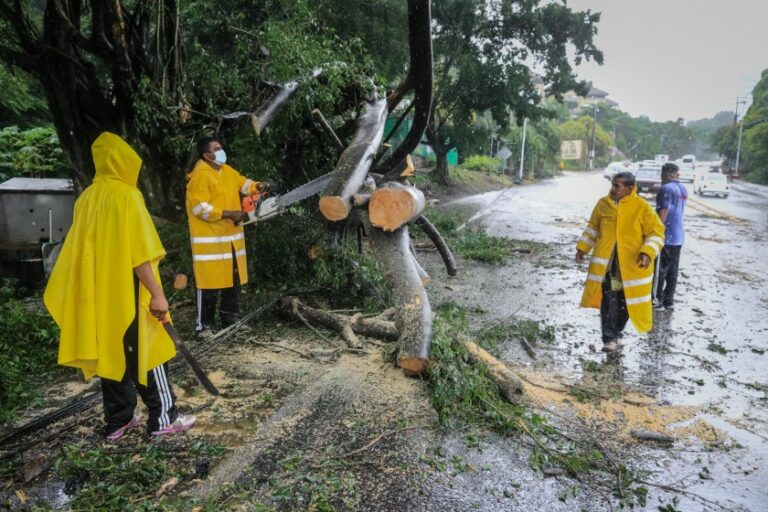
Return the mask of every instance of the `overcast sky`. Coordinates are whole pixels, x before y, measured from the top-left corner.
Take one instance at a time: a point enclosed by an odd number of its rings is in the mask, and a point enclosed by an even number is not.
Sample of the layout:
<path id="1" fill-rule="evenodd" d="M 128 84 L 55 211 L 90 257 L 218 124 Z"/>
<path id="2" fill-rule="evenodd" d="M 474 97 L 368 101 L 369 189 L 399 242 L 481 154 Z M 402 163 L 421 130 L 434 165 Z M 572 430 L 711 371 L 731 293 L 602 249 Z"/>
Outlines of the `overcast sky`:
<path id="1" fill-rule="evenodd" d="M 610 93 L 609 98 L 619 103 L 620 108 L 634 116 L 646 115 L 655 121 L 673 120 L 682 117 L 687 120 L 710 117 L 720 111 L 734 109 L 737 96 L 749 95 L 764 68 L 768 68 L 768 0 L 568 0 L 567 4 L 574 10 L 590 10 L 602 13 L 596 44 L 604 53 L 604 66 L 589 62 L 576 68 L 580 78 L 593 81 L 595 86 Z"/>

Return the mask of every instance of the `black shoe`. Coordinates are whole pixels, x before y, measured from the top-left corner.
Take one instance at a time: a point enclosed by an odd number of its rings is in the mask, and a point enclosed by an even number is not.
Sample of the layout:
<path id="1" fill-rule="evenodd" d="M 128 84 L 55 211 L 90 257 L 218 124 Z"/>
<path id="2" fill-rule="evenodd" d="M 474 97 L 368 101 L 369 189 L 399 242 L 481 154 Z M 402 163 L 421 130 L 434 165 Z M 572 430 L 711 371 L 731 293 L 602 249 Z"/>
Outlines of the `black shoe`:
<path id="1" fill-rule="evenodd" d="M 669 310 L 674 310 L 675 308 L 674 303 L 670 302 L 664 302 L 663 305 L 664 309 Z"/>

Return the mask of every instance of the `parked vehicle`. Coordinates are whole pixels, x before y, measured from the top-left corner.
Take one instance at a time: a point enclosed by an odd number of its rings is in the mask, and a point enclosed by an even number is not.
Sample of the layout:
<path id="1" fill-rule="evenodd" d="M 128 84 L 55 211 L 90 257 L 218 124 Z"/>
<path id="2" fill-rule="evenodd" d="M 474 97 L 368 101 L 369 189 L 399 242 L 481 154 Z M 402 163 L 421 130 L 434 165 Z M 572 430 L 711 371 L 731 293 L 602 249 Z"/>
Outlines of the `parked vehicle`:
<path id="1" fill-rule="evenodd" d="M 619 172 L 629 172 L 635 175 L 636 169 L 636 165 L 628 161 L 621 162 L 613 162 L 608 165 L 604 170 L 603 175 L 608 181 L 612 180 L 615 175 Z"/>
<path id="2" fill-rule="evenodd" d="M 638 193 L 642 193 L 655 194 L 661 189 L 661 166 L 641 166 L 636 173 L 636 184 Z"/>
<path id="3" fill-rule="evenodd" d="M 696 156 L 692 154 L 687 154 L 689 155 L 684 155 L 681 159 L 681 163 L 684 164 L 688 164 L 695 168 L 696 166 L 697 168 L 697 161 Z"/>
<path id="4" fill-rule="evenodd" d="M 669 161 L 669 156 L 666 154 L 658 154 L 654 156 L 654 162 L 660 165 L 662 165 L 667 162 Z"/>
<path id="5" fill-rule="evenodd" d="M 715 173 L 703 173 L 696 175 L 696 179 L 694 183 L 694 191 L 702 196 L 709 194 L 727 198 L 730 191 L 730 186 L 726 175 Z"/>

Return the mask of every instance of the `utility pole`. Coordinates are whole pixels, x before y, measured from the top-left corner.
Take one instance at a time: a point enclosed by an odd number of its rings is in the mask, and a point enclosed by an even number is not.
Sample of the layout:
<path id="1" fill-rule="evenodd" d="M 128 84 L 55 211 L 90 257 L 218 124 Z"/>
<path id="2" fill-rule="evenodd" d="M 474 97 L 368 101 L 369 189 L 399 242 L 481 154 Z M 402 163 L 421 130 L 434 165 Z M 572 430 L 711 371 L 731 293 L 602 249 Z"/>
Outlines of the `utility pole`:
<path id="1" fill-rule="evenodd" d="M 591 148 L 589 151 L 587 171 L 593 171 L 593 160 L 595 155 L 596 133 L 596 118 L 598 110 L 597 104 L 593 104 L 593 118 L 591 140 Z"/>
<path id="2" fill-rule="evenodd" d="M 734 175 L 738 176 L 739 165 L 740 159 L 740 150 L 742 138 L 744 124 L 744 120 L 742 118 L 739 128 L 738 140 L 737 144 L 736 163 L 735 161 Z M 738 97 L 737 100 L 737 116 L 738 114 L 738 106 L 741 102 L 741 104 L 746 104 L 746 98 Z"/>
<path id="3" fill-rule="evenodd" d="M 520 159 L 519 171 L 518 178 L 521 183 L 523 179 L 523 167 L 525 155 L 526 132 L 527 128 L 528 121 L 527 117 L 524 119 L 521 148 Z"/>

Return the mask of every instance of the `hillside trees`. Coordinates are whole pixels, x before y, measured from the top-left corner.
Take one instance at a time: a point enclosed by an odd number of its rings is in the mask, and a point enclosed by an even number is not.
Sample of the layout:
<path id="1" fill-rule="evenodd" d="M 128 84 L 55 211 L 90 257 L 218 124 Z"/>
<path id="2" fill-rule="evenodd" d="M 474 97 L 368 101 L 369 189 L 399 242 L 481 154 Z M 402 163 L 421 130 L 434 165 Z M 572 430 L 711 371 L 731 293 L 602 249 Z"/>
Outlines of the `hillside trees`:
<path id="1" fill-rule="evenodd" d="M 285 164 L 280 154 L 303 155 L 306 146 L 318 146 L 312 135 L 300 127 L 311 106 L 342 114 L 354 113 L 358 91 L 355 79 L 367 61 L 353 42 L 340 41 L 318 26 L 304 0 L 251 2 L 244 0 L 138 1 L 54 0 L 30 3 L 0 0 L 0 60 L 28 73 L 40 82 L 63 148 L 70 161 L 73 178 L 80 188 L 86 186 L 94 174 L 89 147 L 98 134 L 107 129 L 126 137 L 145 158 L 140 182 L 152 210 L 173 215 L 180 210 L 186 163 L 193 140 L 204 132 L 216 131 L 237 149 L 258 147 L 259 151 L 241 153 L 243 165 L 262 163 L 265 174 Z M 258 139 L 241 123 L 223 123 L 222 114 L 237 110 L 251 110 L 274 91 L 272 83 L 307 76 L 314 67 L 323 67 L 322 80 L 311 84 L 286 114 L 284 127 L 275 126 L 275 133 Z M 289 123 L 294 137 L 284 137 Z M 313 158 L 306 158 L 306 165 L 313 165 Z M 291 167 L 299 174 L 305 169 Z"/>
<path id="2" fill-rule="evenodd" d="M 541 72 L 551 94 L 557 97 L 571 88 L 584 92 L 585 84 L 577 80 L 568 54 L 571 49 L 574 65 L 591 58 L 602 64 L 602 53 L 594 46 L 593 39 L 600 16 L 590 11 L 574 12 L 564 4 L 538 1 L 446 0 L 434 5 L 435 94 L 430 121 L 426 134 L 427 140 L 437 156 L 436 172 L 439 181 L 447 182 L 447 154 L 457 143 L 476 112 L 490 111 L 494 121 L 503 128 L 510 122 L 510 111 L 517 120 L 541 118 L 547 111 L 538 105 L 539 97 L 533 85 L 530 63 Z"/>

